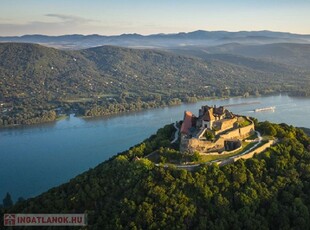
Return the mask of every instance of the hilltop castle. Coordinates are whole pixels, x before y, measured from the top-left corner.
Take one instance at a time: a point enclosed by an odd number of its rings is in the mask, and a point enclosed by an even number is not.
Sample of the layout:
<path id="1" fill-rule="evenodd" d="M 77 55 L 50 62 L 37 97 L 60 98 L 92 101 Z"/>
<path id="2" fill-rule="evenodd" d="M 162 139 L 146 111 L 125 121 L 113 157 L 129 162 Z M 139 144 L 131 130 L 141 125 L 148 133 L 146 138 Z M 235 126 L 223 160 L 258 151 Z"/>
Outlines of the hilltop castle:
<path id="1" fill-rule="evenodd" d="M 224 151 L 231 151 L 241 147 L 241 141 L 254 133 L 254 125 L 252 120 L 247 117 L 235 115 L 222 106 L 218 107 L 215 106 L 211 107 L 206 105 L 200 108 L 198 117 L 188 111 L 185 110 L 183 122 L 181 128 L 181 142 L 180 151 L 188 151 L 192 152 L 197 151 L 201 153 L 220 153 Z"/>

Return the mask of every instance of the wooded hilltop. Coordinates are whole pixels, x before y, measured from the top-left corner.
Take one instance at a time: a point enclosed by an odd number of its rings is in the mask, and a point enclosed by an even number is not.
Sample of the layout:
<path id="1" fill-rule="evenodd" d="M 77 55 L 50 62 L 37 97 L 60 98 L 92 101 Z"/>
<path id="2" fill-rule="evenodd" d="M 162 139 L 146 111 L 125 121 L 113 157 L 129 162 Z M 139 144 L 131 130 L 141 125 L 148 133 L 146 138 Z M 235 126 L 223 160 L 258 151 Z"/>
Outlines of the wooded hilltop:
<path id="1" fill-rule="evenodd" d="M 310 219 L 310 154 L 309 150 L 310 138 L 300 129 L 284 124 L 274 124 L 267 122 L 258 123 L 255 119 L 256 128 L 264 135 L 268 135 L 278 138 L 279 142 L 264 152 L 247 160 L 239 160 L 235 163 L 220 167 L 216 164 L 208 165 L 202 165 L 193 171 L 178 169 L 173 165 L 168 167 L 158 166 L 142 157 L 159 148 L 163 148 L 165 152 L 178 151 L 176 146 L 171 146 L 170 141 L 175 130 L 172 125 L 167 125 L 142 143 L 118 155 L 62 185 L 54 188 L 39 196 L 25 201 L 21 201 L 12 207 L 1 208 L 1 219 L 4 213 L 88 213 L 88 226 L 82 229 L 229 229 L 309 229 Z"/>

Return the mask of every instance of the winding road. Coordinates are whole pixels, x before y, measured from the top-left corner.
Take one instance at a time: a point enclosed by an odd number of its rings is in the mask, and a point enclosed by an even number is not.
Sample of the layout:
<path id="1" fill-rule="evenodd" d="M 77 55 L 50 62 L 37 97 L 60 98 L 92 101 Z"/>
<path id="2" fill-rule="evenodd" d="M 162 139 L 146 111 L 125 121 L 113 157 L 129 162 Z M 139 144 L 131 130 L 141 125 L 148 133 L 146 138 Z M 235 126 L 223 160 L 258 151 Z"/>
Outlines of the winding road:
<path id="1" fill-rule="evenodd" d="M 179 136 L 179 128 L 177 126 L 177 122 L 174 123 L 174 128 L 176 129 L 175 133 L 175 137 L 174 138 L 171 142 L 172 145 L 174 143 L 178 140 Z"/>

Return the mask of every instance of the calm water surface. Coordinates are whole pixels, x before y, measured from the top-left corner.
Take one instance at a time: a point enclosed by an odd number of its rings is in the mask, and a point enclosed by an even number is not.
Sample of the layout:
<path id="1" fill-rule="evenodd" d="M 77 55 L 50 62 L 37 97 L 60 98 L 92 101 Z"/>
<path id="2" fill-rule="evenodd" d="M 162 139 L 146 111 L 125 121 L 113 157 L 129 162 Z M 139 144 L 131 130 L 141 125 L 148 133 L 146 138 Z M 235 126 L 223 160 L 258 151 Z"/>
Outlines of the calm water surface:
<path id="1" fill-rule="evenodd" d="M 73 116 L 55 123 L 28 127 L 0 130 L 0 202 L 4 196 L 9 191 L 15 200 L 20 196 L 27 198 L 37 195 L 51 188 L 67 181 L 75 176 L 109 158 L 119 152 L 123 151 L 147 138 L 163 125 L 182 119 L 184 110 L 189 110 L 196 114 L 201 105 L 224 105 L 257 102 L 260 104 L 237 105 L 227 108 L 235 113 L 247 115 L 255 117 L 262 121 L 267 120 L 278 123 L 283 123 L 310 128 L 310 98 L 296 98 L 281 95 L 275 96 L 248 98 L 236 98 L 224 100 L 215 100 L 182 105 L 169 108 L 162 108 L 112 117 L 97 119 L 81 119 Z M 276 110 L 256 113 L 252 109 L 266 107 L 276 106 Z"/>

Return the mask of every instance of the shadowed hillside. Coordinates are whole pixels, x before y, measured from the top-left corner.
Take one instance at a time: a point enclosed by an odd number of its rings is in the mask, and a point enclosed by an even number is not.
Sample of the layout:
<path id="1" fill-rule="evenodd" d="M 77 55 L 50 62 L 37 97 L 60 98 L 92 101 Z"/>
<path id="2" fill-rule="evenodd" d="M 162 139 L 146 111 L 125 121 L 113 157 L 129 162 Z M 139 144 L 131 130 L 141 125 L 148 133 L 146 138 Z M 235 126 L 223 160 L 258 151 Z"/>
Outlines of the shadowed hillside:
<path id="1" fill-rule="evenodd" d="M 309 70 L 310 68 L 310 44 L 300 44 L 280 43 L 277 44 L 253 45 L 232 44 L 228 44 L 220 46 L 211 47 L 204 49 L 209 53 L 215 53 L 240 55 L 248 57 L 263 59 L 269 61 L 286 64 L 288 65 L 292 65 L 296 67 L 301 67 L 305 68 Z"/>

